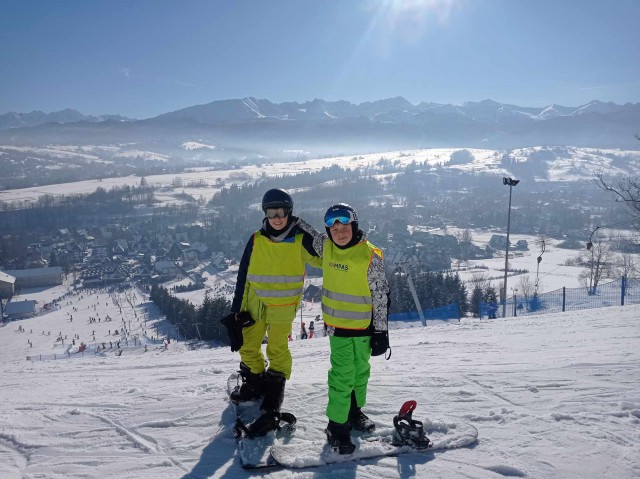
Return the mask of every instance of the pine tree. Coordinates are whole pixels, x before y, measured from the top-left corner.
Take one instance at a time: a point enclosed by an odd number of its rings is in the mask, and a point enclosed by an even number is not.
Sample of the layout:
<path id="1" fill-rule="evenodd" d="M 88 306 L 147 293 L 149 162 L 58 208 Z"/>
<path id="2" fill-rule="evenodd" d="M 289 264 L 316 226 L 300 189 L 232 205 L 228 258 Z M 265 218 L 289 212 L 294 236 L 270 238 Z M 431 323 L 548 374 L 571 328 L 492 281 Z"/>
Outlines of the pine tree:
<path id="1" fill-rule="evenodd" d="M 471 298 L 471 303 L 470 308 L 472 313 L 474 317 L 480 317 L 480 310 L 481 312 L 480 305 L 484 298 L 483 289 L 478 285 L 476 285 L 473 290 Z"/>
<path id="2" fill-rule="evenodd" d="M 469 310 L 469 306 L 467 298 L 467 290 L 466 286 L 457 272 L 454 276 L 455 298 L 454 303 L 458 304 L 459 312 L 460 316 L 465 316 Z"/>
<path id="3" fill-rule="evenodd" d="M 484 295 L 484 302 L 488 304 L 489 312 L 489 318 L 495 318 L 497 310 L 497 306 L 498 302 L 496 289 L 490 285 L 486 289 Z"/>

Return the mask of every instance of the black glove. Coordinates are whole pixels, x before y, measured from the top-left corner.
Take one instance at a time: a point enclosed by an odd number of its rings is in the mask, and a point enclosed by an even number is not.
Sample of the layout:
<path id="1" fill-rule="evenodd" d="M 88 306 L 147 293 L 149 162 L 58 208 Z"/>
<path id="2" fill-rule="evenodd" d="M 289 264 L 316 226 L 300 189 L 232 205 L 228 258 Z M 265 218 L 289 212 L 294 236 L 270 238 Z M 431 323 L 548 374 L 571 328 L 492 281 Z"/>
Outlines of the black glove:
<path id="1" fill-rule="evenodd" d="M 255 320 L 251 317 L 250 313 L 246 311 L 244 311 L 237 314 L 236 322 L 239 327 L 241 328 L 245 328 L 251 326 L 255 324 Z"/>
<path id="2" fill-rule="evenodd" d="M 231 313 L 221 319 L 221 323 L 227 327 L 227 329 L 231 350 L 233 352 L 239 351 L 243 344 L 243 338 L 242 329 L 256 323 L 248 312 L 245 311 L 240 313 Z"/>
<path id="3" fill-rule="evenodd" d="M 371 339 L 370 343 L 371 345 L 371 356 L 377 356 L 385 354 L 389 346 L 389 342 L 388 331 L 381 331 L 373 330 L 371 335 Z"/>

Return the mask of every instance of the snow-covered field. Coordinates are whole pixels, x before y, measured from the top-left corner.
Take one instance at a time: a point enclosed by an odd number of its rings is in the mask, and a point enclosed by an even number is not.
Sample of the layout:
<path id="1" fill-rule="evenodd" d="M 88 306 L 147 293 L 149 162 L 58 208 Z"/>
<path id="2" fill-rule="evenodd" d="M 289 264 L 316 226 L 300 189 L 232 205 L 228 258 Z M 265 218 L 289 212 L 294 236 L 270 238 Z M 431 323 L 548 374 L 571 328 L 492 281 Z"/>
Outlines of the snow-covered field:
<path id="1" fill-rule="evenodd" d="M 508 289 L 517 288 L 523 276 L 528 276 L 532 285 L 539 279 L 539 292 L 543 293 L 556 290 L 563 287 L 572 288 L 580 287 L 579 276 L 584 267 L 566 265 L 567 260 L 574 259 L 579 255 L 581 251 L 557 247 L 560 241 L 550 238 L 545 238 L 546 247 L 538 268 L 537 258 L 542 250 L 535 244 L 539 238 L 533 235 L 510 234 L 510 242 L 513 246 L 519 240 L 528 241 L 529 251 L 515 251 L 511 246 L 510 253 L 509 266 L 510 270 L 528 271 L 528 273 L 513 275 L 509 274 L 508 281 Z M 503 285 L 504 265 L 504 250 L 500 256 L 489 259 L 473 260 L 468 262 L 468 269 L 460 273 L 460 277 L 465 281 L 469 281 L 473 279 L 474 274 L 483 274 L 489 278 L 493 278 L 490 283 L 499 290 Z M 471 231 L 475 245 L 483 247 L 487 244 L 493 234 L 504 236 L 504 231 Z M 473 267 L 487 267 L 487 270 L 474 270 Z M 584 237 L 585 244 L 588 237 Z"/>
<path id="2" fill-rule="evenodd" d="M 456 418 L 476 425 L 480 439 L 474 447 L 440 453 L 420 453 L 298 471 L 275 469 L 255 473 L 241 469 L 235 454 L 232 411 L 225 394 L 226 378 L 238 365 L 238 355 L 224 348 L 189 350 L 184 343 L 171 342 L 166 349 L 143 334 L 154 335 L 158 312 L 139 294 L 131 291 L 110 296 L 105 292 L 84 292 L 59 299 L 60 309 L 39 317 L 8 323 L 0 328 L 0 478 L 29 478 L 240 478 L 258 476 L 266 478 L 490 478 L 513 477 L 548 478 L 637 478 L 640 474 L 640 305 L 493 321 L 464 319 L 459 323 L 433 322 L 427 326 L 391 330 L 392 358 L 386 362 L 382 357 L 372 358 L 372 375 L 366 412 L 381 426 L 388 424 L 404 400 L 413 398 L 419 403 L 414 418 Z M 294 369 L 283 407 L 299 418 L 297 434 L 308 438 L 323 438 L 329 346 L 326 338 L 291 342 Z M 148 348 L 126 349 L 119 357 L 114 349 L 70 359 L 26 361 L 27 355 L 64 353 L 74 335 L 90 345 L 117 340 L 113 330 L 124 326 Z M 48 302 L 65 294 L 64 287 L 30 294 Z M 59 333 L 68 338 L 64 346 L 55 341 Z"/>
<path id="3" fill-rule="evenodd" d="M 409 153 L 399 152 L 392 152 L 297 161 L 244 166 L 239 169 L 219 170 L 204 170 L 199 168 L 192 172 L 186 172 L 178 174 L 152 175 L 145 177 L 149 185 L 170 186 L 178 176 L 186 184 L 193 181 L 204 181 L 209 188 L 197 188 L 181 187 L 176 190 L 198 197 L 203 194 L 208 201 L 221 187 L 219 181 L 243 183 L 242 178 L 256 179 L 263 175 L 272 176 L 280 175 L 284 172 L 291 174 L 318 171 L 325 167 L 337 165 L 347 168 L 358 168 L 374 165 L 382 158 L 405 165 L 415 161 L 427 161 L 431 164 L 446 163 L 456 148 L 413 151 Z M 136 176 L 129 177 L 107 178 L 99 180 L 89 180 L 70 183 L 0 191 L 0 201 L 36 201 L 38 197 L 45 195 L 76 194 L 88 194 L 100 187 L 108 190 L 115 186 L 139 186 L 140 178 Z M 493 150 L 471 150 L 478 158 L 478 167 L 485 168 L 490 167 L 487 163 L 492 157 L 494 162 L 500 161 Z M 5 146 L 5 150 L 15 147 Z M 62 149 L 62 154 L 67 150 Z"/>
<path id="4" fill-rule="evenodd" d="M 255 180 L 263 175 L 271 176 L 312 172 L 334 165 L 352 169 L 375 166 L 383 159 L 397 165 L 408 165 L 414 162 L 445 166 L 450 160 L 452 154 L 461 148 L 440 148 L 386 152 L 292 161 L 243 166 L 239 169 L 213 170 L 198 168 L 193 171 L 178 174 L 152 175 L 145 177 L 149 185 L 170 187 L 178 176 L 185 185 L 191 182 L 205 182 L 208 188 L 178 187 L 175 192 L 184 192 L 198 198 L 202 195 L 208 201 L 221 187 L 219 182 L 242 183 L 248 179 Z M 568 147 L 561 158 L 555 159 L 549 167 L 549 181 L 591 181 L 594 173 L 600 171 L 615 175 L 625 171 L 615 166 L 615 158 L 624 158 L 635 175 L 640 171 L 635 165 L 640 158 L 640 151 L 606 150 Z M 0 191 L 0 201 L 35 201 L 42 195 L 79 194 L 93 193 L 99 186 L 108 190 L 115 186 L 135 186 L 140 184 L 140 176 L 120 177 L 81 181 L 70 183 Z M 499 164 L 505 151 L 469 148 L 474 158 L 470 163 L 449 166 L 460 171 L 489 173 L 497 175 L 508 174 Z M 46 148 L 34 149 L 34 155 L 41 151 L 61 159 L 83 155 L 95 162 L 98 158 L 95 153 L 112 147 L 83 147 L 54 145 Z M 541 146 L 515 150 L 511 153 L 519 161 L 525 161 L 528 157 L 541 149 Z M 163 159 L 154 152 L 133 150 L 118 155 L 125 156 Z M 28 148 L 0 144 L 0 151 L 22 151 Z M 175 198 L 169 202 L 177 203 Z"/>

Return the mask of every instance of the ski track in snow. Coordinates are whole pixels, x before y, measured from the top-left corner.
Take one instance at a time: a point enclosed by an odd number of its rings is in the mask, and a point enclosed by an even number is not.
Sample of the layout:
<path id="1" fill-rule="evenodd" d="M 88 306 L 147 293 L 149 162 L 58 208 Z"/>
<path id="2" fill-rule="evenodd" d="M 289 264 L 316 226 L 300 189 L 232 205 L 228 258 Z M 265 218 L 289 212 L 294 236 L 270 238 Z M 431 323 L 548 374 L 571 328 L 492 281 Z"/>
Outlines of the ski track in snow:
<path id="1" fill-rule="evenodd" d="M 544 478 L 640 477 L 640 354 L 638 350 L 640 306 L 626 306 L 494 321 L 467 319 L 459 323 L 435 322 L 427 326 L 391 330 L 392 360 L 372 358 L 372 373 L 365 410 L 381 429 L 389 427 L 401 404 L 409 398 L 418 401 L 414 419 L 456 418 L 474 425 L 479 431 L 478 442 L 471 447 L 443 452 L 409 454 L 330 465 L 312 469 L 247 471 L 240 468 L 232 434 L 233 413 L 225 395 L 227 376 L 237 368 L 239 356 L 225 348 L 188 350 L 183 343 L 172 343 L 167 351 L 131 349 L 119 357 L 112 353 L 69 360 L 25 361 L 28 354 L 52 354 L 55 334 L 78 334 L 85 342 L 95 329 L 97 341 L 114 340 L 106 331 L 120 325 L 118 310 L 104 293 L 84 294 L 84 299 L 71 295 L 72 304 L 40 317 L 10 323 L 0 328 L 0 373 L 4 387 L 0 389 L 0 475 L 1 479 L 114 477 L 123 478 L 338 478 L 492 478 L 519 477 Z M 287 386 L 283 409 L 298 416 L 296 436 L 310 440 L 323 440 L 326 423 L 326 378 L 329 354 L 327 338 L 290 342 L 294 361 L 293 375 Z M 113 322 L 88 323 L 88 316 L 118 316 Z M 137 293 L 133 307 L 138 310 L 152 307 Z M 137 329 L 132 308 L 127 309 L 125 318 Z M 67 313 L 75 306 L 73 323 L 67 320 Z M 27 332 L 17 332 L 20 324 Z"/>

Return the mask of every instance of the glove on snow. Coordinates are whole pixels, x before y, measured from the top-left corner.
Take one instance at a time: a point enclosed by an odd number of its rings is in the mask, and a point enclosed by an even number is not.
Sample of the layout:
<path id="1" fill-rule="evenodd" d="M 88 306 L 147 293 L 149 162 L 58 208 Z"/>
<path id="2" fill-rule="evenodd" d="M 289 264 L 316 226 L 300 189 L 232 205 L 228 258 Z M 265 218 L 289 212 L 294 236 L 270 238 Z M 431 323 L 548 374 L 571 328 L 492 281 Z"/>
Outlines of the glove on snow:
<path id="1" fill-rule="evenodd" d="M 243 344 L 243 338 L 242 329 L 245 327 L 251 326 L 256 323 L 248 312 L 245 311 L 240 313 L 231 313 L 221 319 L 221 323 L 227 327 L 231 350 L 233 352 L 239 351 Z"/>

